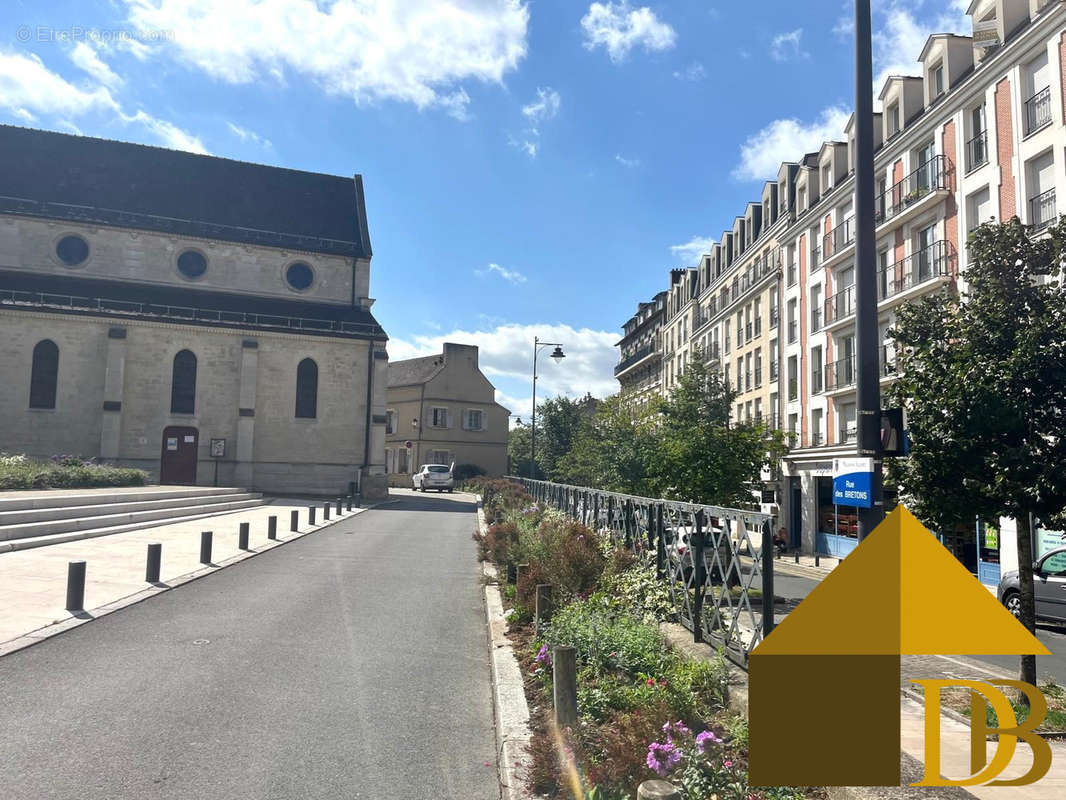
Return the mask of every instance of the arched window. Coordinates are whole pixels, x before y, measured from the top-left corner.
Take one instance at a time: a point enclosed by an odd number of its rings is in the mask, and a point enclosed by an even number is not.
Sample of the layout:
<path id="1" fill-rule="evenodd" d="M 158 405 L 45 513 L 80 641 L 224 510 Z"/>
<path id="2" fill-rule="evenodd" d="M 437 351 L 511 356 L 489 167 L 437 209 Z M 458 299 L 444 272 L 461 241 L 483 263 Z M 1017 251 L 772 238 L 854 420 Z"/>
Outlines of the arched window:
<path id="1" fill-rule="evenodd" d="M 195 414 L 196 375 L 197 367 L 197 358 L 190 350 L 181 350 L 174 358 L 173 364 L 172 381 L 171 413 L 178 414 Z"/>
<path id="2" fill-rule="evenodd" d="M 29 408 L 54 409 L 56 404 L 59 350 L 54 342 L 46 339 L 41 341 L 33 348 Z"/>
<path id="3" fill-rule="evenodd" d="M 298 364 L 297 375 L 295 413 L 296 418 L 317 418 L 317 410 L 318 366 L 312 358 L 306 358 Z"/>

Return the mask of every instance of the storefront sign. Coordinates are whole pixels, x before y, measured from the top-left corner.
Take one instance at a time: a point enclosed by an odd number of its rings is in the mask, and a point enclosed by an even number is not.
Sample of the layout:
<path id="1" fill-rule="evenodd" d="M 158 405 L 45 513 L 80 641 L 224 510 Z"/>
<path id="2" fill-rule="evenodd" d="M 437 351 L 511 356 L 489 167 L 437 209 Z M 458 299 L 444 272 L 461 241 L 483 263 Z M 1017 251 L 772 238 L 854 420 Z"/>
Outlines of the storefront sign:
<path id="1" fill-rule="evenodd" d="M 1044 555 L 1054 549 L 1066 546 L 1066 532 L 1047 530 L 1037 525 L 1035 533 L 1036 544 L 1035 551 L 1035 559 L 1039 559 Z"/>
<path id="2" fill-rule="evenodd" d="M 834 504 L 869 508 L 873 506 L 872 488 L 873 476 L 873 458 L 840 458 L 834 459 L 833 476 L 833 488 Z"/>

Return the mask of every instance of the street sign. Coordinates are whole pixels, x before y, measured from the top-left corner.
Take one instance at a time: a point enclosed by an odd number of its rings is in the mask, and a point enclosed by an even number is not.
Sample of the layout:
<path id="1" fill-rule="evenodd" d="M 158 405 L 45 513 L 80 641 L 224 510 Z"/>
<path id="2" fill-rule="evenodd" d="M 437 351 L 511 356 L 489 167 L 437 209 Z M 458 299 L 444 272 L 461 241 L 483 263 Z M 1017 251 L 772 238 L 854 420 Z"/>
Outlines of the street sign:
<path id="1" fill-rule="evenodd" d="M 835 458 L 834 462 L 833 477 L 833 486 L 834 504 L 868 508 L 873 507 L 872 482 L 874 466 L 872 458 Z"/>
<path id="2" fill-rule="evenodd" d="M 413 448 L 413 443 L 411 440 L 407 440 L 406 442 L 405 440 L 405 448 L 409 450 Z"/>
<path id="3" fill-rule="evenodd" d="M 221 458 L 225 457 L 226 447 L 226 439 L 222 438 L 212 438 L 210 441 L 210 454 L 212 458 Z"/>

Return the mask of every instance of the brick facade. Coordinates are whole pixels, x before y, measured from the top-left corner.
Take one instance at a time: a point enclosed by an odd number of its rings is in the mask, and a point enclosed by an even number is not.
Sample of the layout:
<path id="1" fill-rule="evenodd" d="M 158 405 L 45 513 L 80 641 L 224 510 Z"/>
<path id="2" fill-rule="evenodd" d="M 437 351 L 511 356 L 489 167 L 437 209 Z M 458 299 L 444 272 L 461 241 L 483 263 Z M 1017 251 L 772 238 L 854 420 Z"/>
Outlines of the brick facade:
<path id="1" fill-rule="evenodd" d="M 994 95 L 995 99 L 995 113 L 997 148 L 997 159 L 1000 179 L 999 194 L 999 213 L 998 218 L 1002 221 L 1008 220 L 1017 214 L 1014 172 L 1013 168 L 1014 148 L 1010 85 L 1010 78 L 1004 78 L 996 86 Z"/>

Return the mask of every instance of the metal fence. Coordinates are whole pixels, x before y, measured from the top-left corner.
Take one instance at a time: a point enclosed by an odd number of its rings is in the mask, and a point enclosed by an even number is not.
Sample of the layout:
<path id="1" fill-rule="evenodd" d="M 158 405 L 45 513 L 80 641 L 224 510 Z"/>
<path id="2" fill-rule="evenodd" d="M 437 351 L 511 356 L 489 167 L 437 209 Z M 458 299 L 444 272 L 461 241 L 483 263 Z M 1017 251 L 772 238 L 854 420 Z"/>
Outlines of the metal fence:
<path id="1" fill-rule="evenodd" d="M 590 528 L 609 533 L 614 543 L 655 562 L 657 573 L 668 588 L 678 620 L 693 633 L 694 641 L 722 646 L 730 659 L 745 668 L 750 653 L 774 627 L 773 544 L 771 516 L 756 512 L 641 497 L 517 477 L 509 478 L 522 484 L 538 504 L 555 508 Z"/>

